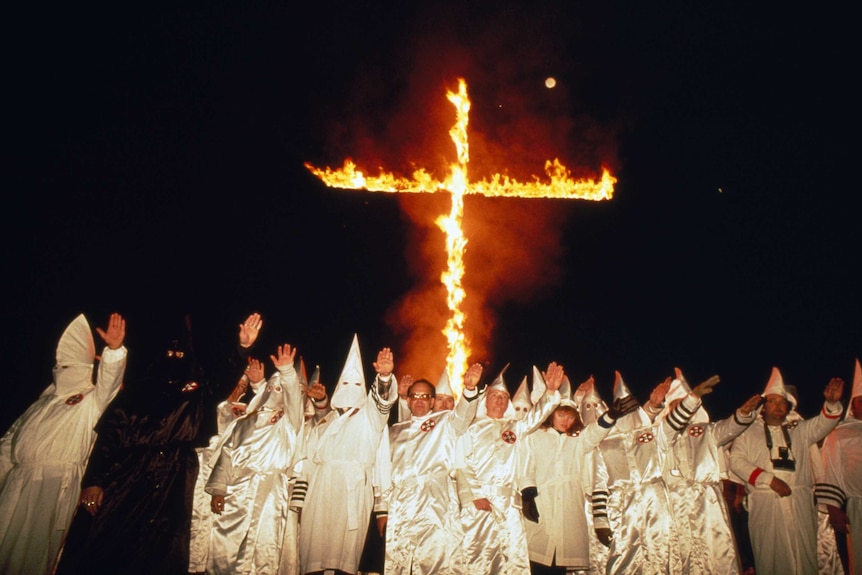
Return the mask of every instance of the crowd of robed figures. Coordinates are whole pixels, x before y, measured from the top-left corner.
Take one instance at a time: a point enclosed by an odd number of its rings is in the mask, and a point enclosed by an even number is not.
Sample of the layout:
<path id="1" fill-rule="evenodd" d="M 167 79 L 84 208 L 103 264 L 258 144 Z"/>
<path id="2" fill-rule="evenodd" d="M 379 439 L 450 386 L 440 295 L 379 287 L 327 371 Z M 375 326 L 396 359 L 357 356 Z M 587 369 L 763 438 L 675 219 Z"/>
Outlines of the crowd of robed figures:
<path id="1" fill-rule="evenodd" d="M 797 400 L 775 367 L 763 393 L 752 395 L 729 418 L 711 422 L 701 400 L 720 382 L 716 375 L 691 388 L 678 368 L 639 405 L 617 372 L 610 407 L 601 399 L 592 377 L 573 390 L 562 366 L 553 361 L 510 394 L 503 371 L 481 388 L 482 364 L 470 365 L 456 394 L 445 371 L 436 383 L 406 375 L 396 379 L 394 353 L 386 347 L 375 356 L 373 381 L 367 386 L 357 335 L 330 398 L 317 367 L 310 376 L 291 344 L 278 345 L 269 356 L 270 370 L 254 349 L 264 321 L 255 313 L 240 324 L 234 352 L 223 372 L 236 384 L 216 408 L 214 433 L 201 443 L 212 388 L 187 338 L 174 338 L 141 376 L 126 377 L 125 320 L 113 313 L 105 329 L 95 329 L 106 346 L 97 358 L 92 330 L 82 314 L 59 337 L 52 383 L 0 439 L 0 571 L 7 574 L 230 573 L 280 574 L 383 572 L 388 574 L 671 573 L 743 573 L 749 548 L 757 573 L 861 572 L 854 558 L 862 558 L 862 420 L 862 373 L 857 359 L 850 408 L 842 420 L 843 380 L 834 377 L 825 388 L 823 410 L 806 421 L 795 410 Z M 735 505 L 725 497 L 728 485 L 737 486 L 748 524 L 734 524 Z"/>

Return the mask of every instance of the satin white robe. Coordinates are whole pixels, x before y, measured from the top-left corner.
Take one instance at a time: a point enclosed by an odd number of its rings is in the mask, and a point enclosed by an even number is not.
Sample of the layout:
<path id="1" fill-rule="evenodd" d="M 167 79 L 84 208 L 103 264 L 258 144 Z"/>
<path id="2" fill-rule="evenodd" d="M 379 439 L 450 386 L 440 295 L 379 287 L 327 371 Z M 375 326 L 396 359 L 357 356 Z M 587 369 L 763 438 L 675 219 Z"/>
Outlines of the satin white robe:
<path id="1" fill-rule="evenodd" d="M 288 484 L 297 446 L 297 432 L 301 427 L 303 406 L 297 376 L 293 366 L 281 366 L 268 382 L 269 393 L 283 393 L 283 414 L 262 406 L 235 420 L 225 431 L 206 488 L 207 493 L 225 495 L 224 511 L 214 517 L 206 573 L 216 575 L 251 574 L 260 575 L 277 575 L 282 557 L 282 548 L 289 501 Z"/>
<path id="2" fill-rule="evenodd" d="M 527 452 L 526 467 L 520 483 L 522 487 L 535 486 L 538 492 L 536 503 L 539 515 L 539 522 L 525 521 L 530 561 L 550 566 L 556 557 L 556 565 L 582 570 L 591 569 L 589 531 L 592 527 L 585 512 L 585 501 L 592 488 L 591 483 L 583 484 L 584 477 L 591 477 L 591 473 L 585 475 L 583 467 L 588 455 L 609 433 L 611 427 L 605 419 L 605 427 L 594 422 L 581 430 L 577 436 L 569 436 L 549 427 L 542 428 L 526 437 Z"/>
<path id="3" fill-rule="evenodd" d="M 461 522 L 464 535 L 462 546 L 465 564 L 465 573 L 480 575 L 503 575 L 516 574 L 529 575 L 530 571 L 528 551 L 518 483 L 519 465 L 525 438 L 540 426 L 560 402 L 560 395 L 556 391 L 541 397 L 523 419 L 478 417 L 459 441 L 459 448 L 463 457 L 463 465 L 456 473 L 461 510 Z M 472 501 L 487 498 L 493 507 L 490 512 L 477 509 Z"/>
<path id="4" fill-rule="evenodd" d="M 307 453 L 298 482 L 307 482 L 308 488 L 304 502 L 293 499 L 293 504 L 302 505 L 299 542 L 301 572 L 305 573 L 329 569 L 336 569 L 355 574 L 359 564 L 374 503 L 371 473 L 376 457 L 377 449 L 387 425 L 389 410 L 398 397 L 393 386 L 397 386 L 394 376 L 385 397 L 381 398 L 379 379 L 374 382 L 363 406 L 339 413 L 333 410 L 311 430 L 308 438 Z"/>
<path id="5" fill-rule="evenodd" d="M 189 573 L 205 572 L 208 556 L 214 515 L 211 510 L 211 495 L 204 491 L 212 469 L 210 462 L 219 444 L 221 435 L 229 424 L 235 417 L 232 406 L 229 402 L 223 401 L 216 407 L 217 419 L 217 434 L 211 437 L 206 447 L 196 448 L 199 464 L 199 471 L 195 486 L 193 504 L 190 534 Z"/>
<path id="6" fill-rule="evenodd" d="M 664 477 L 667 485 L 672 516 L 671 529 L 671 572 L 678 573 L 721 574 L 733 575 L 741 572 L 741 565 L 721 482 L 721 476 L 726 464 L 726 458 L 723 447 L 747 429 L 757 415 L 753 412 L 746 418 L 739 411 L 720 422 L 691 423 L 672 439 L 666 463 Z"/>
<path id="7" fill-rule="evenodd" d="M 862 420 L 848 416 L 825 439 L 821 452 L 824 465 L 823 485 L 818 489 L 818 493 L 824 502 L 844 510 L 850 523 L 850 529 L 848 537 L 848 552 L 852 574 L 862 574 Z"/>
<path id="8" fill-rule="evenodd" d="M 454 470 L 456 439 L 463 434 L 474 417 L 480 400 L 478 396 L 469 401 L 462 395 L 453 411 L 434 412 L 421 417 L 415 417 L 391 426 L 389 433 L 391 468 L 391 483 L 382 490 L 383 505 L 379 509 L 389 509 L 386 533 L 384 573 L 388 575 L 418 575 L 457 574 L 463 572 L 458 549 L 461 537 L 460 517 L 453 514 L 451 475 Z"/>
<path id="9" fill-rule="evenodd" d="M 79 503 L 81 478 L 96 436 L 94 428 L 103 411 L 118 392 L 125 371 L 127 354 L 125 346 L 115 350 L 105 347 L 96 370 L 96 384 L 59 396 L 54 394 L 55 385 L 51 385 L 12 425 L 0 441 L 0 573 L 7 575 L 31 575 L 50 574 L 53 570 L 70 523 Z"/>
<path id="10" fill-rule="evenodd" d="M 814 481 L 809 446 L 824 438 L 837 425 L 841 410 L 840 404 L 827 404 L 818 416 L 799 422 L 788 430 L 792 445 L 791 451 L 795 459 L 795 471 L 773 469 L 772 458 L 766 443 L 764 428 L 761 422 L 755 423 L 733 441 L 730 457 L 731 471 L 745 480 L 749 513 L 749 531 L 758 575 L 815 574 L 818 570 L 817 543 L 817 513 L 814 497 Z M 790 486 L 792 494 L 781 498 L 769 487 L 773 477 L 778 477 Z M 774 450 L 785 445 L 784 435 L 779 426 L 770 426 Z"/>
<path id="11" fill-rule="evenodd" d="M 653 425 L 642 408 L 619 419 L 611 432 L 594 453 L 593 504 L 594 528 L 611 528 L 613 536 L 607 557 L 606 574 L 671 574 L 670 543 L 670 528 L 671 515 L 668 491 L 662 474 L 671 440 L 687 423 L 699 402 L 688 395 L 674 413 L 678 416 L 664 418 Z M 679 409 L 683 406 L 688 408 L 683 412 Z"/>

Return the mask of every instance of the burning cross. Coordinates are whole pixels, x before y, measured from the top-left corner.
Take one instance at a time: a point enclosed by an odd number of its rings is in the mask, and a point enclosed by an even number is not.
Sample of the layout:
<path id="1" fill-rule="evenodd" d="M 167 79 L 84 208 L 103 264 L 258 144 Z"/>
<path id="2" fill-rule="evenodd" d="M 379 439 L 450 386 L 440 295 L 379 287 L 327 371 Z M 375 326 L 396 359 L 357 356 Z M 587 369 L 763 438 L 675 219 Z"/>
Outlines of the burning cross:
<path id="1" fill-rule="evenodd" d="M 442 332 L 447 337 L 448 349 L 446 368 L 454 392 L 459 395 L 470 352 L 468 342 L 463 330 L 466 317 L 460 306 L 466 294 L 462 286 L 464 271 L 463 259 L 466 243 L 462 228 L 464 198 L 465 194 L 477 194 L 489 197 L 508 197 L 604 200 L 612 197 L 616 179 L 604 168 L 601 180 L 574 180 L 569 170 L 556 159 L 545 163 L 545 171 L 550 181 L 542 183 L 536 177 L 534 182 L 522 183 L 499 174 L 478 182 L 470 182 L 467 177 L 467 166 L 469 162 L 469 149 L 467 132 L 470 104 L 464 79 L 460 79 L 458 93 L 447 92 L 447 98 L 456 107 L 456 121 L 449 133 L 456 147 L 458 161 L 450 166 L 450 172 L 445 181 L 439 182 L 423 169 L 415 171 L 412 178 L 404 178 L 381 172 L 378 176 L 365 176 L 351 160 L 346 160 L 342 169 L 320 169 L 306 163 L 306 167 L 329 187 L 345 189 L 361 189 L 394 193 L 434 193 L 442 190 L 451 193 L 451 208 L 449 214 L 439 216 L 436 222 L 446 236 L 447 269 L 442 272 L 441 279 L 447 290 L 447 304 L 451 314 Z"/>

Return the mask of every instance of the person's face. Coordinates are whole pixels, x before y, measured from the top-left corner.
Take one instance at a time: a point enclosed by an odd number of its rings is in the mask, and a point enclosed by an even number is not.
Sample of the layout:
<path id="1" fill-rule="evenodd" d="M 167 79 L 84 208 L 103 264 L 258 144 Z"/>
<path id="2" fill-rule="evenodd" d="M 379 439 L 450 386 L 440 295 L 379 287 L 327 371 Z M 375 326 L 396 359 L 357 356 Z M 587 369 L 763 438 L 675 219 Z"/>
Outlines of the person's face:
<path id="1" fill-rule="evenodd" d="M 454 408 L 455 401 L 453 396 L 449 395 L 437 395 L 435 398 L 434 411 L 442 411 L 455 409 Z"/>
<path id="2" fill-rule="evenodd" d="M 768 425 L 779 425 L 783 423 L 790 409 L 790 404 L 782 395 L 776 394 L 767 394 L 765 403 L 763 404 L 762 413 L 764 419 Z"/>
<path id="3" fill-rule="evenodd" d="M 430 385 L 420 382 L 412 385 L 408 393 L 408 397 L 407 401 L 408 407 L 413 415 L 421 417 L 429 413 L 434 405 L 433 389 Z"/>
<path id="4" fill-rule="evenodd" d="M 858 396 L 851 399 L 851 406 L 853 410 L 854 417 L 858 419 L 862 420 L 862 396 Z"/>
<path id="5" fill-rule="evenodd" d="M 519 402 L 520 403 L 513 403 L 513 408 L 515 412 L 515 419 L 524 419 L 526 416 L 530 408 L 526 405 Z"/>
<path id="6" fill-rule="evenodd" d="M 486 400 L 486 410 L 489 417 L 497 419 L 503 417 L 508 406 L 509 400 L 509 394 L 503 390 L 493 389 L 487 393 Z"/>
<path id="7" fill-rule="evenodd" d="M 552 425 L 555 430 L 561 433 L 567 433 L 575 422 L 576 420 L 576 416 L 573 409 L 562 409 L 558 408 L 553 412 L 552 421 Z"/>

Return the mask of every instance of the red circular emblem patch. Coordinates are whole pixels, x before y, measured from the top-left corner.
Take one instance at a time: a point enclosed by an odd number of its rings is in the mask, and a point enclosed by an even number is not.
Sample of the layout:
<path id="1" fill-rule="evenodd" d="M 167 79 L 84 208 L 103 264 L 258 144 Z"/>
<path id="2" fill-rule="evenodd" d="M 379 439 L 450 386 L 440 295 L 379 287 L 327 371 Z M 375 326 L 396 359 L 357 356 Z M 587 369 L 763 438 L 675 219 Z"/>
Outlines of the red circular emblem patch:
<path id="1" fill-rule="evenodd" d="M 427 432 L 433 429 L 436 425 L 436 420 L 432 419 L 427 419 L 421 424 L 420 428 L 423 432 Z"/>
<path id="2" fill-rule="evenodd" d="M 274 414 L 271 418 L 269 422 L 271 424 L 275 424 L 283 415 L 283 410 L 280 410 Z"/>
<path id="3" fill-rule="evenodd" d="M 232 414 L 233 412 L 234 417 L 239 417 L 244 416 L 246 412 L 244 408 L 238 406 L 234 406 L 232 409 Z"/>
<path id="4" fill-rule="evenodd" d="M 647 443 L 651 442 L 655 438 L 653 434 L 649 432 L 646 432 L 637 437 L 637 441 L 641 443 Z"/>
<path id="5" fill-rule="evenodd" d="M 517 438 L 516 434 L 510 430 L 506 430 L 500 435 L 503 441 L 509 444 L 513 444 L 516 442 Z"/>
<path id="6" fill-rule="evenodd" d="M 82 400 L 84 396 L 82 396 L 84 395 L 79 393 L 68 398 L 65 402 L 66 405 L 74 405 L 78 404 Z"/>
<path id="7" fill-rule="evenodd" d="M 699 437 L 699 436 L 703 435 L 704 431 L 705 431 L 703 427 L 699 425 L 694 425 L 689 428 L 688 432 L 690 436 L 695 437 Z"/>

